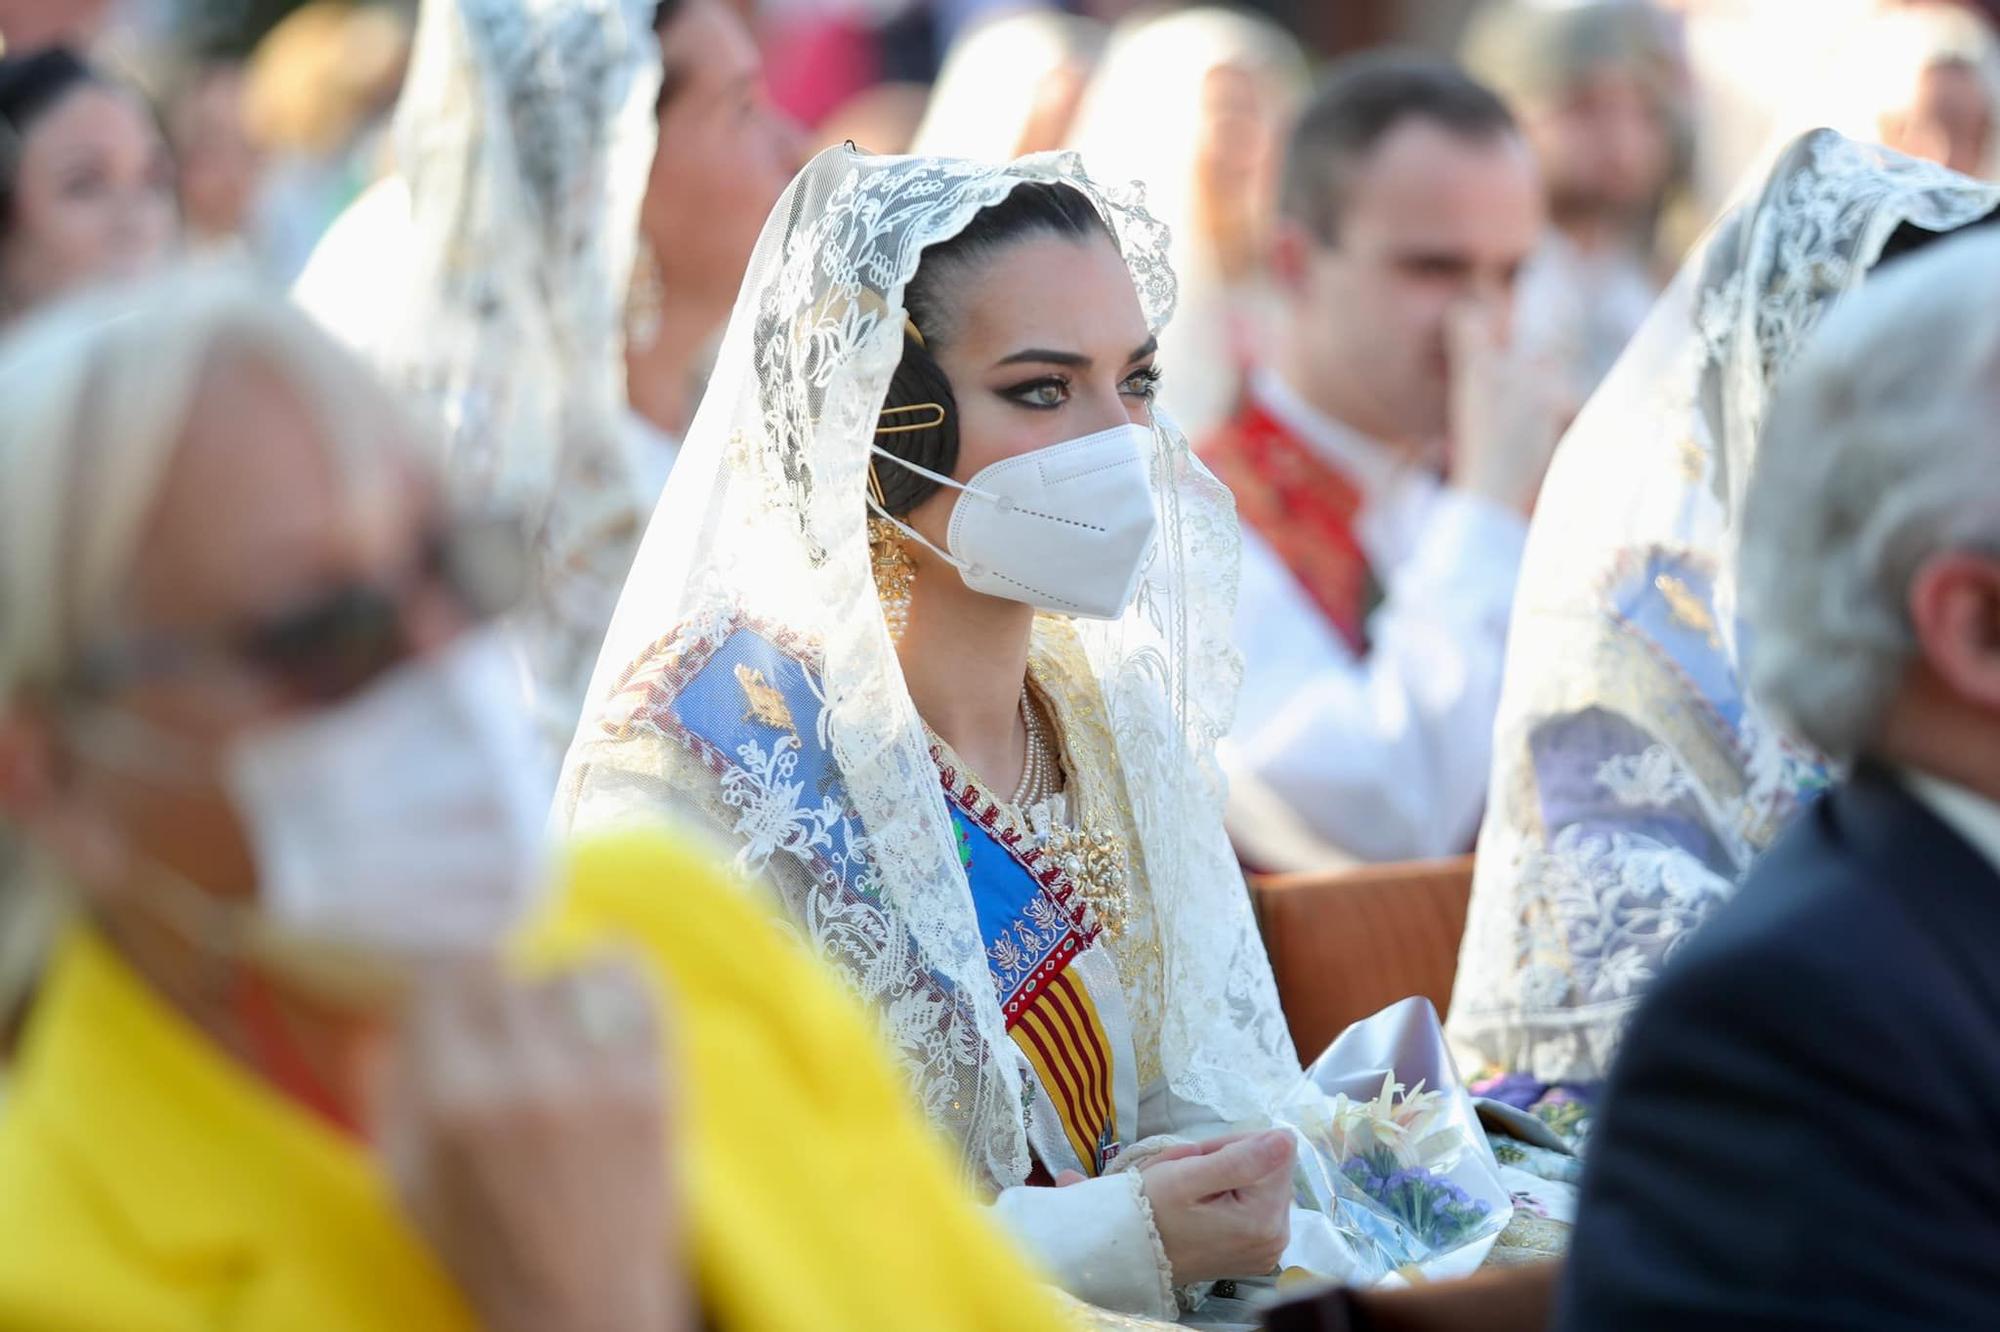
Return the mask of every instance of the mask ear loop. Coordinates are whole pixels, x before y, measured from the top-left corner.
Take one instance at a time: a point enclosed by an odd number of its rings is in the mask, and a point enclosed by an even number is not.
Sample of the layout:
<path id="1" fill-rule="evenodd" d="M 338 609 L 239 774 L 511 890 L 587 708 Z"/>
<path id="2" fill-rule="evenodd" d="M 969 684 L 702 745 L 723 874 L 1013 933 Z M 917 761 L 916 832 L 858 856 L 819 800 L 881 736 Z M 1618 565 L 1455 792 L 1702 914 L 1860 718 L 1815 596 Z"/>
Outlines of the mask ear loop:
<path id="1" fill-rule="evenodd" d="M 963 573 L 971 572 L 972 567 L 938 547 L 914 528 L 888 512 L 874 461 L 870 460 L 868 508 L 903 534 L 922 545 L 947 564 Z M 877 444 L 870 444 L 873 453 L 943 486 L 986 499 L 1004 509 L 1013 507 L 1011 498 L 972 489 L 954 479 L 900 457 Z M 890 427 L 877 432 L 890 433 L 913 427 Z M 939 422 L 943 419 L 939 406 Z M 919 404 L 933 407 L 938 404 Z"/>
<path id="2" fill-rule="evenodd" d="M 963 574 L 971 571 L 971 567 L 938 547 L 915 529 L 889 513 L 875 463 L 870 459 L 868 507 L 879 517 Z M 877 426 L 875 435 L 893 435 L 937 428 L 945 423 L 947 413 L 942 404 L 933 401 L 881 409 L 878 419 L 928 412 L 933 415 L 922 421 Z M 871 452 L 938 484 L 986 499 L 1004 509 L 1012 507 L 1012 499 L 976 490 L 871 443 Z M 921 331 L 906 313 L 905 331 L 919 346 L 927 349 L 927 343 Z"/>

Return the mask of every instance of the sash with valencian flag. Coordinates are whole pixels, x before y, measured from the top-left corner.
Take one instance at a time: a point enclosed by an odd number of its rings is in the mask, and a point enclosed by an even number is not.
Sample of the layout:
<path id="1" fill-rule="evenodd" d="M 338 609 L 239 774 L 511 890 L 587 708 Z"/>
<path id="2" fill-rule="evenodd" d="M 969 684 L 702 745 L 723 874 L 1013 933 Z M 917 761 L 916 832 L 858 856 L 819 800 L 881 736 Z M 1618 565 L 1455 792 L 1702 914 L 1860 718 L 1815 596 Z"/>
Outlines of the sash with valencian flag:
<path id="1" fill-rule="evenodd" d="M 1088 1174 L 1099 1175 L 1117 1149 L 1112 1050 L 1094 999 L 1070 965 L 1098 938 L 1099 926 L 1086 911 L 1079 891 L 1052 857 L 1030 845 L 1024 828 L 968 774 L 957 772 L 940 752 L 940 772 L 995 984 L 999 991 L 1006 1031 L 1027 1059 L 1058 1112 L 1066 1135 Z"/>
<path id="2" fill-rule="evenodd" d="M 1357 657 L 1367 652 L 1366 621 L 1382 598 L 1382 590 L 1354 528 L 1363 501 L 1360 491 L 1347 477 L 1316 454 L 1246 393 L 1234 417 L 1215 432 L 1199 451 L 1202 458 L 1235 495 L 1240 520 L 1270 545 Z"/>
<path id="3" fill-rule="evenodd" d="M 644 688 L 648 722 L 687 747 L 720 781 L 725 802 L 739 812 L 738 835 L 762 829 L 770 841 L 807 860 L 822 883 L 837 884 L 865 859 L 866 833 L 850 803 L 821 721 L 825 692 L 815 652 L 785 632 L 733 617 L 709 632 L 675 639 L 676 652 L 632 674 L 621 688 Z M 1056 858 L 1028 844 L 1026 829 L 971 779 L 940 764 L 940 772 L 1007 1033 L 1029 1061 L 1086 1173 L 1099 1174 L 1118 1148 L 1112 1048 L 1095 1002 L 1071 964 L 1097 939 L 1101 929 Z M 873 892 L 852 881 L 842 891 Z"/>

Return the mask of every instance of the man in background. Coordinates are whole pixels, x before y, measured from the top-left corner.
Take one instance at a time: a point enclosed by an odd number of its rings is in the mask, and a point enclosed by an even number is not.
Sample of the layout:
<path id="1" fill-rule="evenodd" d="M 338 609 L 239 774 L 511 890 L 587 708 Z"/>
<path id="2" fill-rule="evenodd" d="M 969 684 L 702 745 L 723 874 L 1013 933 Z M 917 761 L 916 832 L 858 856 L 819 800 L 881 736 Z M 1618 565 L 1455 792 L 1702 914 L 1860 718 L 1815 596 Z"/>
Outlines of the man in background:
<path id="1" fill-rule="evenodd" d="M 1555 437 L 1547 375 L 1520 363 L 1508 333 L 1515 279 L 1543 237 L 1542 189 L 1529 146 L 1500 98 L 1448 62 L 1378 55 L 1340 65 L 1305 108 L 1289 143 L 1271 269 L 1283 306 L 1270 359 L 1254 372 L 1235 416 L 1201 451 L 1235 493 L 1246 534 L 1237 630 L 1247 669 L 1235 731 L 1222 752 L 1232 780 L 1230 827 L 1245 862 L 1266 869 L 1449 855 L 1470 848 L 1482 807 L 1511 600 L 1531 504 Z"/>

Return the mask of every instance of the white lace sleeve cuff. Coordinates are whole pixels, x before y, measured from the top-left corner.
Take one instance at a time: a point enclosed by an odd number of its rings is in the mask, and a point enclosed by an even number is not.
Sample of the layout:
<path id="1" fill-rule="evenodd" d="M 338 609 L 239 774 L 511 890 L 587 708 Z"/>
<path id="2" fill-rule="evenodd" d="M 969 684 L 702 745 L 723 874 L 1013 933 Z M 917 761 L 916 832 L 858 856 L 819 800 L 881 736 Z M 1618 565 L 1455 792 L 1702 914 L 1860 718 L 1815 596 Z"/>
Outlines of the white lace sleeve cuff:
<path id="1" fill-rule="evenodd" d="M 1179 1313 L 1169 1263 L 1138 1174 L 1127 1172 L 1097 1178 L 1064 1188 L 1018 1187 L 1003 1190 L 992 1206 L 1007 1227 L 1064 1290 L 1082 1300 L 1113 1311 L 1174 1321 Z"/>

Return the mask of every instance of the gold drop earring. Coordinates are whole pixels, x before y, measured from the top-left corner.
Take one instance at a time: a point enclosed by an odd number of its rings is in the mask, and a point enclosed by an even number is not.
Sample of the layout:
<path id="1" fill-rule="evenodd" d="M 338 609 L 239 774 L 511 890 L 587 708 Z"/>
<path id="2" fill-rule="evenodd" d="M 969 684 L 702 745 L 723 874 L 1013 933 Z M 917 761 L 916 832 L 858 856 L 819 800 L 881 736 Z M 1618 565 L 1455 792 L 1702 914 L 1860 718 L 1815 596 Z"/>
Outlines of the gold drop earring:
<path id="1" fill-rule="evenodd" d="M 907 629 L 909 603 L 916 567 L 905 546 L 903 535 L 895 523 L 880 515 L 870 515 L 867 526 L 872 571 L 886 626 L 893 643 L 900 644 Z M 876 506 L 886 513 L 886 503 L 872 463 L 869 472 L 869 489 Z"/>

